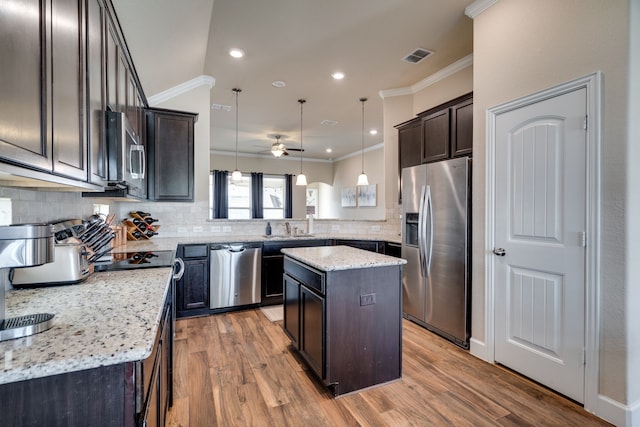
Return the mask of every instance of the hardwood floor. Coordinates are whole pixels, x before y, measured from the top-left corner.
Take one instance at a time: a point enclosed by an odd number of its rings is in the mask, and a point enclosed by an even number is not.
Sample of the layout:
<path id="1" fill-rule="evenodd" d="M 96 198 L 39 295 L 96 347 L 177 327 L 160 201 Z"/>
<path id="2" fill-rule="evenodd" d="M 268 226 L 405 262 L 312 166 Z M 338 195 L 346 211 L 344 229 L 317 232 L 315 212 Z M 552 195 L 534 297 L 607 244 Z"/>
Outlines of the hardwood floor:
<path id="1" fill-rule="evenodd" d="M 411 322 L 403 320 L 403 376 L 401 380 L 334 399 L 313 375 L 290 345 L 280 322 L 271 322 L 257 309 L 205 317 L 178 320 L 176 325 L 174 403 L 168 418 L 168 426 L 305 426 L 521 426 L 603 426 L 608 424 L 586 412 L 582 407 L 505 369 L 484 362 Z"/>

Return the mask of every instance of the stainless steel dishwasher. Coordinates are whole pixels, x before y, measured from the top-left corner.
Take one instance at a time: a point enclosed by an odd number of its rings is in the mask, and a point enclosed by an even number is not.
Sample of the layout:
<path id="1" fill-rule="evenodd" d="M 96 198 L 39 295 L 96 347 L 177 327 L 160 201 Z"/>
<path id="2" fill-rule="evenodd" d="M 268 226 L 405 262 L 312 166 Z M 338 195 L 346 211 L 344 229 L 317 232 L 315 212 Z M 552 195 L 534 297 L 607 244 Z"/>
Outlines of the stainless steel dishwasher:
<path id="1" fill-rule="evenodd" d="M 231 243 L 229 244 L 211 244 L 210 249 L 210 309 L 216 309 L 261 303 L 261 243 Z"/>

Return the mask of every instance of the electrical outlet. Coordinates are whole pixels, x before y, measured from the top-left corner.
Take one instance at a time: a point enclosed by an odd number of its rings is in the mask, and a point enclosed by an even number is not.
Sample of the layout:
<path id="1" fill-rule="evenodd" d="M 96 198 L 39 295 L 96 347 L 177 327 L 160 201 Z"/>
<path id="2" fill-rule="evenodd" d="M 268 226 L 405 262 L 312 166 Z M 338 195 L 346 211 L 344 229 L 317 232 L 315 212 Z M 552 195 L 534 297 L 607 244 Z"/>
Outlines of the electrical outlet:
<path id="1" fill-rule="evenodd" d="M 223 232 L 226 233 L 231 233 L 232 231 L 232 227 L 230 226 L 223 226 Z"/>
<path id="2" fill-rule="evenodd" d="M 199 233 L 203 232 L 203 227 L 201 226 L 194 226 L 193 228 L 193 232 Z"/>
<path id="3" fill-rule="evenodd" d="M 376 303 L 376 295 L 377 294 L 373 293 L 371 294 L 361 295 L 360 298 L 360 306 L 363 306 L 372 305 Z"/>
<path id="4" fill-rule="evenodd" d="M 187 227 L 182 226 L 178 226 L 176 231 L 180 234 L 184 234 L 188 232 Z"/>
<path id="5" fill-rule="evenodd" d="M 215 233 L 219 233 L 221 231 L 221 227 L 219 226 L 211 226 L 210 228 L 210 232 Z"/>
<path id="6" fill-rule="evenodd" d="M 381 228 L 379 225 L 375 225 L 371 227 L 373 233 L 374 232 L 380 232 Z"/>

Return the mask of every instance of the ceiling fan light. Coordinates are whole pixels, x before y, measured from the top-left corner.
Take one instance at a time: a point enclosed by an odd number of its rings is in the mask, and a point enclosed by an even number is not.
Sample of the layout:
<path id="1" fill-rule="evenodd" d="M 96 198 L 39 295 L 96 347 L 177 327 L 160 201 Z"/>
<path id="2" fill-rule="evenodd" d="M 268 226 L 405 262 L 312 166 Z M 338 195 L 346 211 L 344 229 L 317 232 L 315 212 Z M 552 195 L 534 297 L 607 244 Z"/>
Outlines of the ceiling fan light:
<path id="1" fill-rule="evenodd" d="M 276 147 L 274 147 L 273 149 L 272 147 L 271 153 L 277 158 L 281 157 L 283 155 L 284 151 Z"/>
<path id="2" fill-rule="evenodd" d="M 298 175 L 296 179 L 296 185 L 299 186 L 307 186 L 307 181 L 306 176 L 302 173 Z"/>
<path id="3" fill-rule="evenodd" d="M 357 186 L 364 186 L 369 185 L 367 176 L 363 171 L 359 176 L 357 182 Z"/>

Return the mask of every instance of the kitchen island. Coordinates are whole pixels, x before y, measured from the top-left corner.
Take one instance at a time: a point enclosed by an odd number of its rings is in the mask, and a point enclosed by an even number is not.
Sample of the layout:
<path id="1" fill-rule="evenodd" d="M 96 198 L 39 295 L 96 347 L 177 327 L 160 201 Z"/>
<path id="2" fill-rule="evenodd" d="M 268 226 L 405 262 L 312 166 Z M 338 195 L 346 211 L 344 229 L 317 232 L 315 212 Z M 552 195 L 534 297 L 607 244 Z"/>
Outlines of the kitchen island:
<path id="1" fill-rule="evenodd" d="M 291 339 L 292 345 L 302 356 L 317 376 L 336 396 L 399 379 L 401 375 L 402 267 L 406 260 L 345 246 L 321 246 L 317 247 L 282 249 L 285 255 L 284 268 L 284 329 Z"/>
<path id="2" fill-rule="evenodd" d="M 0 426 L 24 425 L 133 426 L 147 417 L 161 417 L 160 404 L 166 405 L 169 383 L 168 378 L 172 347 L 171 298 L 172 268 L 155 268 L 149 269 L 95 273 L 81 284 L 33 289 L 14 290 L 7 293 L 6 304 L 8 317 L 44 312 L 55 314 L 53 328 L 39 334 L 0 343 Z M 160 395 L 164 391 L 164 400 L 160 403 Z"/>

